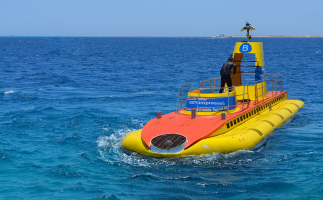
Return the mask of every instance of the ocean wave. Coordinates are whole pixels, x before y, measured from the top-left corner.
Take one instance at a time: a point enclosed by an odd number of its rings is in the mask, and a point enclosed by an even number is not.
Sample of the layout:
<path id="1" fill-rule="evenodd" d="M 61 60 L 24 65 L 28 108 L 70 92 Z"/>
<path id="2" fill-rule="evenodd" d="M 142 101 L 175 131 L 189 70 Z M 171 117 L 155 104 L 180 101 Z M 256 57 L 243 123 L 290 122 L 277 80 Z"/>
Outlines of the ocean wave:
<path id="1" fill-rule="evenodd" d="M 8 91 L 5 91 L 4 94 L 6 95 L 11 94 L 16 92 L 12 90 Z"/>
<path id="2" fill-rule="evenodd" d="M 134 178 L 139 178 L 143 177 L 144 179 L 148 178 L 149 179 L 155 179 L 156 180 L 160 178 L 159 176 L 151 173 L 143 173 L 139 174 L 136 174 L 131 177 Z"/>
<path id="3" fill-rule="evenodd" d="M 125 128 L 127 129 L 123 129 L 115 130 L 114 133 L 109 136 L 101 136 L 97 139 L 98 151 L 100 154 L 102 160 L 109 164 L 114 165 L 119 165 L 117 166 L 124 165 L 138 166 L 145 167 L 149 167 L 156 164 L 152 160 L 135 156 L 129 156 L 123 153 L 121 149 L 121 142 L 124 137 L 129 133 L 133 131 L 135 131 L 135 129 L 131 129 Z"/>
<path id="4" fill-rule="evenodd" d="M 198 181 L 202 181 L 202 179 L 198 177 L 190 176 L 175 176 L 163 177 L 156 174 L 150 173 L 138 173 L 140 174 L 135 174 L 131 176 L 131 178 L 136 179 L 142 179 L 148 181 L 149 179 L 156 180 L 160 179 L 167 180 L 182 180 L 187 181 L 191 180 Z"/>

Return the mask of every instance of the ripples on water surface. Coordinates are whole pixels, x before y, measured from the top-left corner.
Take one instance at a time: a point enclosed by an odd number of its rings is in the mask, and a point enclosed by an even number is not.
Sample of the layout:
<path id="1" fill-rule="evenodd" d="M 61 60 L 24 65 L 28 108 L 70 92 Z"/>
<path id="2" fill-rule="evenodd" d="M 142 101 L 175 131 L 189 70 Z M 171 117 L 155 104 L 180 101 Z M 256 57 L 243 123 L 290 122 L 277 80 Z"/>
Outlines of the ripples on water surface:
<path id="1" fill-rule="evenodd" d="M 237 38 L 219 40 L 208 38 L 26 38 L 19 37 L 10 38 L 2 37 L 0 41 L 0 62 L 1 74 L 0 97 L 1 101 L 0 116 L 0 199 L 16 198 L 35 199 L 97 199 L 101 198 L 116 199 L 194 199 L 198 198 L 215 199 L 231 198 L 236 199 L 292 199 L 319 198 L 323 196 L 323 177 L 322 160 L 323 141 L 322 98 L 323 56 L 322 52 L 323 38 L 254 38 L 264 43 L 266 66 L 266 73 L 283 73 L 285 90 L 289 92 L 289 99 L 301 99 L 307 104 L 289 122 L 274 131 L 266 146 L 255 152 L 243 151 L 227 154 L 217 154 L 184 158 L 158 159 L 127 156 L 120 149 L 120 143 L 123 137 L 131 131 L 139 129 L 159 112 L 167 113 L 175 110 L 177 88 L 189 82 L 195 84 L 199 81 L 218 76 L 220 68 L 232 51 Z"/>

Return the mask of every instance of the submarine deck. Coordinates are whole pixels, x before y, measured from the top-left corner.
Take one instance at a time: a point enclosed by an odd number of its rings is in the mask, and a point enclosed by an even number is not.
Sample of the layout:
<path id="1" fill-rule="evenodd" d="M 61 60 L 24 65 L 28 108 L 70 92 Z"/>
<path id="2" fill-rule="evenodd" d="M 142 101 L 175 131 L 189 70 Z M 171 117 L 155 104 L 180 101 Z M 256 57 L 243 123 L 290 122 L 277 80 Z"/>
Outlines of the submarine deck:
<path id="1" fill-rule="evenodd" d="M 255 101 L 246 102 L 238 104 L 236 109 L 232 112 L 227 115 L 225 120 L 221 120 L 221 113 L 225 112 L 227 111 L 222 111 L 218 112 L 213 115 L 200 115 L 192 120 L 191 115 L 183 114 L 184 109 L 177 112 L 179 113 L 174 112 L 164 115 L 159 119 L 155 118 L 149 121 L 144 127 L 141 134 L 142 139 L 147 146 L 150 147 L 150 141 L 155 137 L 159 135 L 173 133 L 179 134 L 185 136 L 187 139 L 187 143 L 185 149 L 189 147 L 202 139 L 212 136 L 220 135 L 238 126 L 252 118 L 256 115 L 266 110 L 269 110 L 271 106 L 273 106 L 285 100 L 288 96 L 287 92 L 283 91 L 279 91 L 274 94 L 268 91 L 268 98 L 263 100 L 257 104 Z"/>

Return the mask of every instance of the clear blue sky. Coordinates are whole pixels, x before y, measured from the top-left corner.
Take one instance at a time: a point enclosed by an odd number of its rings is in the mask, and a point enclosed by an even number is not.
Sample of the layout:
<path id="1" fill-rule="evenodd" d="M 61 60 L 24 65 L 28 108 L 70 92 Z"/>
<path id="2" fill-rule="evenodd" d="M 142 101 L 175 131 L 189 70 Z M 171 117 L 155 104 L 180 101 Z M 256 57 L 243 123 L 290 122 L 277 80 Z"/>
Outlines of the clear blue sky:
<path id="1" fill-rule="evenodd" d="M 247 20 L 257 29 L 251 35 L 295 35 L 299 36 L 306 35 L 312 36 L 323 35 L 323 0 L 272 0 L 266 1 L 254 0 L 161 0 L 0 0 L 0 36 L 8 36 L 12 34 L 19 36 L 212 36 L 222 33 L 229 35 L 245 35 L 239 31 Z"/>

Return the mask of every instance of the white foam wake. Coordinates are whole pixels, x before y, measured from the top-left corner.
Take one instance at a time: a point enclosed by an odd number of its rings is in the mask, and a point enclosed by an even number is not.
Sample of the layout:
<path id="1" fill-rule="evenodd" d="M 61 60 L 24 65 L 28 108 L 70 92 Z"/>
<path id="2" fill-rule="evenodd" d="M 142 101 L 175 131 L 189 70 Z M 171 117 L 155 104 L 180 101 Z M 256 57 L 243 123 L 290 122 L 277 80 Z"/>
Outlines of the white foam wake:
<path id="1" fill-rule="evenodd" d="M 5 91 L 4 93 L 5 95 L 10 94 L 15 92 L 12 90 L 8 91 Z"/>
<path id="2" fill-rule="evenodd" d="M 103 130 L 110 132 L 109 136 L 101 136 L 97 139 L 98 151 L 100 153 L 101 159 L 109 164 L 114 165 L 126 165 L 146 167 L 162 166 L 181 165 L 220 165 L 218 166 L 227 165 L 233 165 L 243 163 L 252 163 L 254 158 L 253 159 L 251 155 L 257 152 L 246 150 L 240 150 L 236 152 L 225 154 L 215 153 L 207 155 L 195 156 L 160 159 L 151 158 L 136 156 L 130 155 L 132 156 L 127 155 L 122 151 L 121 146 L 122 139 L 129 133 L 135 131 L 135 129 L 130 129 L 128 128 L 111 130 L 110 128 L 104 127 Z M 139 124 L 143 126 L 142 122 L 138 120 L 132 119 L 132 122 Z"/>

